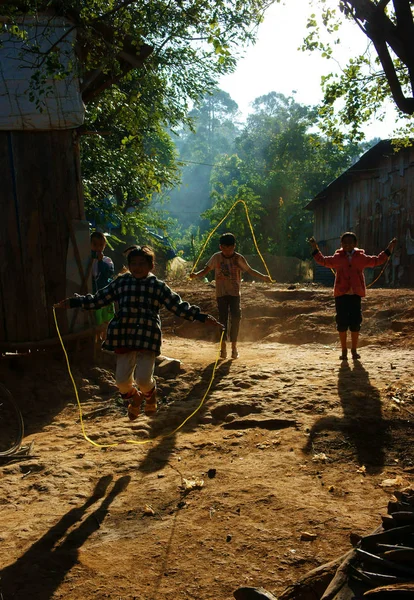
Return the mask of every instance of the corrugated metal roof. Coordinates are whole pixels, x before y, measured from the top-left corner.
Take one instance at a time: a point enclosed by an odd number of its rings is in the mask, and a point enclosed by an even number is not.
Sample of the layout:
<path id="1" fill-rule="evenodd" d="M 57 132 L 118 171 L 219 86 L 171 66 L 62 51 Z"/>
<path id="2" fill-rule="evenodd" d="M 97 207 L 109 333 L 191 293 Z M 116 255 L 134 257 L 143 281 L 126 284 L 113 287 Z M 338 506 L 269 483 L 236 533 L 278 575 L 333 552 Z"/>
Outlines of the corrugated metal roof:
<path id="1" fill-rule="evenodd" d="M 75 46 L 76 30 L 73 23 L 63 18 L 46 15 L 39 15 L 35 17 L 26 16 L 19 21 L 19 30 L 27 36 L 23 39 L 6 31 L 0 34 L 0 129 L 9 131 L 14 130 L 50 130 L 78 128 L 84 121 L 85 107 L 82 100 L 77 72 L 69 65 L 76 62 Z M 61 64 L 62 78 L 50 73 L 50 66 L 47 60 L 48 55 Z"/>
<path id="2" fill-rule="evenodd" d="M 359 160 L 315 196 L 304 208 L 308 210 L 312 210 L 317 202 L 326 199 L 334 190 L 338 186 L 342 185 L 350 175 L 356 172 L 366 171 L 378 168 L 379 159 L 380 157 L 389 155 L 394 153 L 392 141 L 388 139 L 389 140 L 382 140 L 363 154 Z"/>

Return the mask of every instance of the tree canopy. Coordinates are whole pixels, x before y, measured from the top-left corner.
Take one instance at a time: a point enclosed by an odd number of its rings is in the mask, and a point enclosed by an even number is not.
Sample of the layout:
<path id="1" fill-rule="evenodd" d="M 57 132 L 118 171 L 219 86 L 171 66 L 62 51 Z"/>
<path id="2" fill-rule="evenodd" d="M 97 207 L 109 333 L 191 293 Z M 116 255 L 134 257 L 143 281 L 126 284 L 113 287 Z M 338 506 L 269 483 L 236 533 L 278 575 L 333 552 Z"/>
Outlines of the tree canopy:
<path id="1" fill-rule="evenodd" d="M 100 94 L 104 88 L 121 80 L 131 69 L 140 68 L 145 64 L 146 71 L 161 72 L 170 91 L 183 107 L 188 107 L 188 99 L 196 100 L 212 83 L 216 76 L 234 68 L 239 46 L 254 40 L 256 27 L 261 22 L 265 9 L 273 0 L 179 0 L 172 2 L 165 0 L 40 0 L 26 0 L 19 2 L 4 0 L 2 4 L 2 33 L 22 35 L 19 19 L 22 15 L 47 18 L 58 16 L 65 17 L 77 33 L 77 46 L 78 66 L 82 79 L 82 92 L 86 102 Z M 54 59 L 58 43 L 48 50 L 40 52 L 34 39 L 25 38 L 25 44 L 31 46 L 39 57 L 39 66 L 50 60 L 50 70 L 58 71 L 58 65 Z"/>
<path id="2" fill-rule="evenodd" d="M 189 114 L 191 122 L 173 135 L 173 140 L 178 152 L 179 162 L 182 166 L 182 183 L 169 193 L 170 199 L 168 209 L 173 216 L 179 219 L 180 223 L 185 227 L 198 223 L 200 213 L 211 205 L 210 192 L 210 179 L 212 170 L 218 156 L 232 152 L 235 138 L 238 134 L 237 123 L 238 106 L 228 93 L 215 88 L 211 93 L 206 94 L 198 105 Z"/>
<path id="3" fill-rule="evenodd" d="M 237 200 L 244 200 L 247 204 L 260 246 L 275 254 L 302 257 L 308 256 L 306 237 L 312 233 L 312 215 L 303 208 L 314 195 L 352 164 L 363 150 L 362 146 L 350 143 L 341 148 L 316 132 L 317 108 L 299 104 L 295 99 L 276 92 L 271 92 L 256 99 L 245 124 L 241 124 L 232 132 L 233 139 L 227 139 L 223 145 L 223 136 L 218 135 L 213 161 L 209 165 L 207 175 L 203 178 L 199 177 L 190 188 L 192 192 L 191 200 L 196 224 L 199 228 L 198 237 L 196 228 L 191 228 L 192 245 L 199 246 L 211 230 L 224 216 Z M 184 145 L 189 163 L 184 169 L 183 176 L 184 181 L 192 181 L 187 173 L 202 165 L 193 165 L 192 161 L 200 161 L 200 149 L 208 156 L 209 146 L 207 142 L 205 120 L 208 104 L 211 99 L 207 98 L 203 107 L 194 121 L 195 132 L 178 143 Z M 247 254 L 255 252 L 249 225 L 242 204 L 238 204 L 222 225 L 219 234 L 230 229 L 237 237 L 240 251 Z M 187 225 L 186 214 L 180 216 L 178 206 L 185 214 L 187 188 L 174 191 L 175 212 L 183 225 Z M 187 255 L 195 253 L 185 235 L 182 239 L 182 245 Z M 214 252 L 217 247 L 217 236 L 213 236 L 205 252 Z M 201 199 L 208 199 L 208 207 L 197 220 Z M 227 121 L 224 117 L 220 124 L 223 128 Z M 226 98 L 217 92 L 216 99 Z M 226 106 L 231 107 L 227 98 Z M 223 117 L 230 115 L 224 111 Z"/>
<path id="4" fill-rule="evenodd" d="M 367 37 L 374 51 L 372 56 L 369 49 L 360 55 L 351 57 L 347 65 L 339 76 L 328 74 L 323 78 L 324 100 L 321 110 L 322 123 L 329 134 L 338 136 L 338 127 L 342 124 L 349 126 L 351 135 L 357 139 L 362 139 L 361 126 L 375 115 L 380 118 L 384 103 L 388 99 L 392 99 L 399 112 L 405 134 L 409 134 L 413 127 L 413 122 L 410 118 L 414 113 L 414 9 L 412 0 L 338 0 L 338 9 L 334 9 L 327 5 L 326 0 L 317 0 L 322 9 L 322 15 L 319 21 L 313 13 L 308 19 L 309 34 L 304 42 L 303 49 L 321 51 L 325 57 L 335 56 L 333 45 L 340 43 L 340 26 L 343 18 L 352 20 Z M 326 29 L 330 35 L 331 42 L 324 43 L 321 33 L 322 27 Z M 341 101 L 341 108 L 336 110 L 337 100 Z"/>
<path id="5" fill-rule="evenodd" d="M 154 0 L 27 0 L 16 2 L 6 0 L 2 5 L 2 35 L 18 36 L 37 58 L 37 69 L 33 69 L 33 92 L 40 108 L 47 78 L 65 77 L 57 49 L 59 44 L 51 44 L 49 50 L 40 50 L 35 37 L 26 36 L 21 23 L 22 16 L 52 21 L 54 16 L 65 17 L 68 23 L 66 31 L 75 29 L 77 63 L 70 66 L 80 76 L 82 96 L 87 108 L 85 125 L 81 130 L 82 167 L 85 186 L 86 207 L 90 213 L 97 212 L 127 224 L 148 221 L 151 197 L 166 188 L 171 188 L 178 183 L 177 152 L 167 133 L 190 123 L 189 111 L 195 106 L 220 75 L 234 69 L 240 46 L 254 40 L 256 29 L 270 0 Z M 160 224 L 160 216 L 152 211 L 151 220 Z"/>

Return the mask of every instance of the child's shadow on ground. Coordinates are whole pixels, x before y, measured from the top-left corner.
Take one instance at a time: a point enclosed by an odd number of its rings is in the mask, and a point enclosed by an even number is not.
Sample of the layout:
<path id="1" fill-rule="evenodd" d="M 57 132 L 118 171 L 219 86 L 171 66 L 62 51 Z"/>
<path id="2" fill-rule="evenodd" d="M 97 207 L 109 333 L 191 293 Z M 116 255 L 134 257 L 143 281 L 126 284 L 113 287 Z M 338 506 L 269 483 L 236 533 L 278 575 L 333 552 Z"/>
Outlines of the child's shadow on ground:
<path id="1" fill-rule="evenodd" d="M 101 523 L 107 515 L 110 505 L 119 493 L 126 489 L 130 481 L 130 476 L 124 476 L 117 480 L 108 495 L 104 498 L 107 489 L 112 480 L 112 475 L 101 477 L 92 495 L 83 506 L 71 510 L 39 540 L 32 545 L 20 558 L 0 572 L 0 598 L 19 600 L 50 600 L 67 574 L 78 561 L 78 550 L 93 533 L 99 529 Z M 104 499 L 100 505 L 79 524 L 86 510 L 103 497 Z"/>
<path id="2" fill-rule="evenodd" d="M 343 410 L 343 418 L 332 416 L 323 417 L 314 423 L 309 434 L 309 438 L 304 451 L 310 452 L 320 432 L 329 430 L 341 432 L 355 450 L 359 465 L 365 465 L 368 473 L 376 473 L 381 471 L 385 462 L 385 447 L 387 440 L 387 426 L 382 417 L 380 391 L 370 383 L 369 374 L 363 366 L 361 362 L 356 360 L 349 365 L 348 361 L 343 361 L 338 372 L 338 394 Z"/>
<path id="3" fill-rule="evenodd" d="M 188 414 L 183 417 L 182 414 L 177 418 L 173 418 L 161 424 L 157 423 L 157 417 L 155 417 L 154 424 L 151 433 L 151 437 L 161 436 L 165 435 L 167 437 L 161 437 L 155 445 L 151 447 L 142 462 L 139 466 L 139 470 L 143 472 L 154 472 L 163 468 L 168 461 L 171 454 L 174 450 L 176 443 L 176 436 L 178 432 L 168 436 L 169 432 L 173 432 L 196 407 L 194 405 L 188 408 Z M 231 368 L 232 361 L 229 360 L 218 364 L 215 372 L 213 381 L 210 389 L 207 390 L 214 372 L 215 361 L 205 368 L 201 375 L 201 380 L 193 386 L 189 392 L 182 398 L 176 401 L 185 406 L 187 402 L 196 399 L 200 401 L 203 396 L 208 390 L 208 394 L 201 408 L 180 430 L 186 432 L 193 431 L 198 425 L 200 418 L 207 412 L 209 396 L 216 386 L 223 378 L 227 376 Z"/>

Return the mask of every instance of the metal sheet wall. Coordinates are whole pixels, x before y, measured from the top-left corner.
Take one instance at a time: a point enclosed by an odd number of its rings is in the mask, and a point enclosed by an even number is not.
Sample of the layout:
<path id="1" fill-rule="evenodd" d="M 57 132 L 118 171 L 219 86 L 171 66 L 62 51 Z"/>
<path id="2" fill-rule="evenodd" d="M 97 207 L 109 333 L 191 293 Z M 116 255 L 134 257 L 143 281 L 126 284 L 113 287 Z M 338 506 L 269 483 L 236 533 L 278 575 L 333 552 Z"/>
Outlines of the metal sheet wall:
<path id="1" fill-rule="evenodd" d="M 318 200 L 314 208 L 315 236 L 319 241 L 323 241 L 322 249 L 327 254 L 332 254 L 339 245 L 339 238 L 344 231 L 352 230 L 358 235 L 358 245 L 372 255 L 382 251 L 393 237 L 398 237 L 398 252 L 400 252 L 401 282 L 410 285 L 414 285 L 414 257 L 410 252 L 410 245 L 407 241 L 407 234 L 414 238 L 414 148 L 403 149 L 394 155 L 380 157 L 378 165 L 368 170 L 348 173 L 341 183 L 328 190 L 326 196 Z"/>

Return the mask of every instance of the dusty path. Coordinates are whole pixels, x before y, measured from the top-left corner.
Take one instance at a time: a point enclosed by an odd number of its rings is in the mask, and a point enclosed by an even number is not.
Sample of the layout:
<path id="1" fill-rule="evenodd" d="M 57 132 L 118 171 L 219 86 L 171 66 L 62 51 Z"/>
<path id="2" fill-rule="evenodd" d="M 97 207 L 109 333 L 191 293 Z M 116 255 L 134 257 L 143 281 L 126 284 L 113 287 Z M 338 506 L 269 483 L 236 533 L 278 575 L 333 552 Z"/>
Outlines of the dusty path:
<path id="1" fill-rule="evenodd" d="M 377 527 L 393 489 L 412 482 L 414 459 L 412 441 L 414 410 L 412 293 L 394 296 L 392 313 L 380 320 L 378 312 L 388 310 L 380 291 L 369 302 L 374 318 L 365 318 L 370 343 L 363 346 L 359 362 L 339 363 L 328 294 L 314 290 L 312 303 L 299 298 L 286 307 L 285 315 L 249 316 L 249 300 L 245 304 L 244 339 L 255 336 L 257 340 L 240 343 L 240 360 L 221 362 L 205 405 L 177 434 L 139 446 L 123 444 L 106 450 L 93 447 L 82 439 L 72 388 L 63 364 L 58 360 L 24 357 L 3 363 L 2 376 L 23 407 L 28 433 L 24 443 L 34 442 L 32 459 L 0 465 L 1 574 L 0 589 L 4 600 L 88 599 L 139 600 L 228 600 L 240 584 L 261 585 L 277 594 L 307 571 L 349 549 L 349 533 L 366 533 Z M 217 347 L 214 342 L 195 339 L 198 330 L 166 320 L 166 327 L 184 337 L 168 334 L 162 351 L 183 361 L 180 376 L 158 380 L 163 397 L 158 415 L 153 420 L 143 417 L 131 425 L 117 400 L 110 361 L 103 367 L 73 366 L 83 405 L 88 436 L 104 444 L 132 439 L 144 441 L 172 431 L 196 408 L 210 381 Z M 279 312 L 281 307 L 269 305 L 269 292 L 264 289 L 262 311 Z M 280 337 L 308 340 L 303 346 L 280 342 Z M 200 479 L 205 483 L 200 489 L 184 489 Z M 324 337 L 324 344 L 310 341 L 315 332 Z M 304 532 L 316 535 L 314 542 L 300 539 Z"/>

